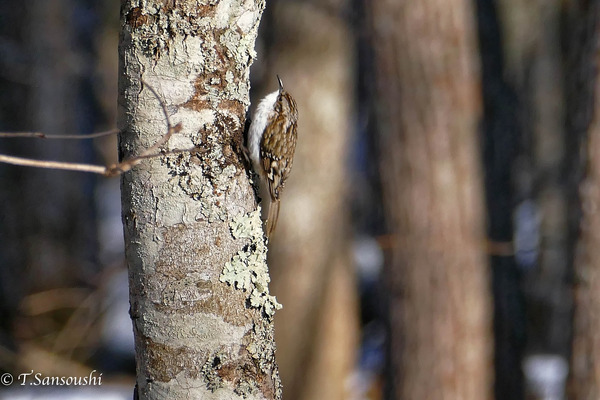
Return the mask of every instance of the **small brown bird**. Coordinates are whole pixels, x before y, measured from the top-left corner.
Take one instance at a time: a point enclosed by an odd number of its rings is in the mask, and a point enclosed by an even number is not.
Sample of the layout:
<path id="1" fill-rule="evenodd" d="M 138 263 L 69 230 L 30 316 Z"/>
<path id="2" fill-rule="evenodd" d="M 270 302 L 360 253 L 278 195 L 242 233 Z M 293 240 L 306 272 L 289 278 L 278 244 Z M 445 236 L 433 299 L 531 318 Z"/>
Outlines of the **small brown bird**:
<path id="1" fill-rule="evenodd" d="M 276 226 L 279 213 L 281 194 L 292 167 L 297 138 L 297 125 L 298 115 L 296 103 L 290 94 L 284 90 L 281 79 L 277 76 L 279 84 L 279 90 L 269 94 L 262 99 L 257 108 L 249 129 L 248 138 L 248 150 L 255 170 L 266 184 L 270 195 L 270 203 L 266 225 L 266 233 L 269 238 Z"/>

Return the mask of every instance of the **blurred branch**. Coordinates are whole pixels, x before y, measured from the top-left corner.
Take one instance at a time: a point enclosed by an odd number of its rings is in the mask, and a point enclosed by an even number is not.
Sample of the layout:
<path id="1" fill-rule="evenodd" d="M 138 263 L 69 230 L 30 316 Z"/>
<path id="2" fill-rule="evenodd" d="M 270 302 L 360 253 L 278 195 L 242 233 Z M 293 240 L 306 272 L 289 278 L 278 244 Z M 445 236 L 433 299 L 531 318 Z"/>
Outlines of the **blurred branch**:
<path id="1" fill-rule="evenodd" d="M 84 340 L 89 333 L 93 325 L 100 317 L 105 310 L 105 306 L 101 306 L 101 287 L 88 295 L 80 304 L 71 315 L 64 326 L 60 331 L 54 342 L 53 353 L 60 353 L 64 356 L 70 359 L 73 352 Z"/>
<path id="2" fill-rule="evenodd" d="M 91 349 L 98 345 L 104 315 L 109 308 L 113 306 L 114 301 L 105 301 L 114 275 L 122 269 L 122 264 L 118 263 L 108 267 L 99 274 L 94 280 L 97 284 L 95 288 L 76 287 L 51 289 L 29 295 L 21 302 L 20 309 L 26 318 L 20 323 L 22 332 L 26 332 L 26 337 L 21 336 L 22 347 L 15 352 L 0 345 L 0 368 L 17 368 L 21 359 L 26 358 L 27 349 L 31 350 L 30 358 L 34 360 L 37 356 L 55 358 L 58 364 L 65 364 L 68 368 L 73 363 L 79 363 L 83 361 L 82 354 L 89 354 L 85 349 Z M 66 312 L 69 316 L 63 321 Z M 50 343 L 52 351 L 47 350 Z"/>
<path id="3" fill-rule="evenodd" d="M 33 316 L 42 314 L 62 308 L 75 308 L 82 304 L 89 291 L 81 288 L 59 288 L 32 294 L 24 298 L 21 304 L 22 311 L 28 315 Z"/>
<path id="4" fill-rule="evenodd" d="M 27 371 L 28 366 L 35 366 L 36 372 L 41 372 L 47 375 L 84 376 L 90 373 L 90 367 L 82 363 L 47 350 L 43 347 L 32 343 L 27 343 L 22 345 L 18 355 L 18 368 Z"/>
<path id="5" fill-rule="evenodd" d="M 484 240 L 484 247 L 488 255 L 493 256 L 509 257 L 515 255 L 514 242 L 510 241 L 499 241 L 488 238 Z M 402 241 L 399 240 L 399 235 L 391 234 L 384 234 L 376 237 L 377 242 L 382 250 L 389 250 L 400 247 L 398 243 Z M 432 248 L 436 247 L 432 243 Z"/>
<path id="6" fill-rule="evenodd" d="M 0 138 L 31 138 L 54 139 L 70 140 L 72 139 L 77 140 L 90 139 L 107 136 L 119 133 L 119 129 L 112 129 L 110 130 L 104 131 L 88 134 L 79 134 L 67 135 L 69 134 L 48 135 L 41 132 L 0 132 Z"/>

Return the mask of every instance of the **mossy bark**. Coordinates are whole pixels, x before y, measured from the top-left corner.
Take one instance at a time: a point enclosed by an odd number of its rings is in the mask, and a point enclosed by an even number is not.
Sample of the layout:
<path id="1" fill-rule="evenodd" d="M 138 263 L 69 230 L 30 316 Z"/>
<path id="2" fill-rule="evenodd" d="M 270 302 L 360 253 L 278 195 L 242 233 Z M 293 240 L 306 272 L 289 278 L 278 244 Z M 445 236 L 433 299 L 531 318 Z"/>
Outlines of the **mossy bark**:
<path id="1" fill-rule="evenodd" d="M 122 177 L 122 205 L 130 288 L 131 315 L 135 334 L 138 396 L 144 399 L 228 399 L 235 398 L 276 399 L 282 395 L 275 361 L 272 316 L 277 304 L 267 288 L 266 250 L 254 191 L 241 152 L 246 111 L 249 105 L 249 68 L 255 56 L 254 44 L 265 1 L 224 0 L 201 3 L 197 1 L 126 0 L 122 3 L 121 16 L 119 104 L 120 153 L 122 157 L 135 155 L 156 143 L 168 128 L 160 102 L 149 88 L 154 89 L 166 107 L 172 125 L 181 124 L 181 128 L 163 148 L 168 150 L 196 147 L 196 151 L 165 155 L 145 161 Z"/>

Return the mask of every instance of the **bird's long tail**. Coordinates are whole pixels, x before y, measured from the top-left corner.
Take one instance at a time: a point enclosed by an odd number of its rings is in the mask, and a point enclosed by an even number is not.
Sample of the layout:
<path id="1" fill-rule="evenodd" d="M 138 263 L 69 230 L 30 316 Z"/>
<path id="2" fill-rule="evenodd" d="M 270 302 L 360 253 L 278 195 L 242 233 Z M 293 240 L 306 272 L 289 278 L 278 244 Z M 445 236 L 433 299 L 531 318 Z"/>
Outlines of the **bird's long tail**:
<path id="1" fill-rule="evenodd" d="M 272 200 L 269 207 L 268 216 L 266 223 L 266 231 L 267 237 L 270 237 L 274 230 L 277 224 L 279 214 L 280 204 L 280 200 Z"/>

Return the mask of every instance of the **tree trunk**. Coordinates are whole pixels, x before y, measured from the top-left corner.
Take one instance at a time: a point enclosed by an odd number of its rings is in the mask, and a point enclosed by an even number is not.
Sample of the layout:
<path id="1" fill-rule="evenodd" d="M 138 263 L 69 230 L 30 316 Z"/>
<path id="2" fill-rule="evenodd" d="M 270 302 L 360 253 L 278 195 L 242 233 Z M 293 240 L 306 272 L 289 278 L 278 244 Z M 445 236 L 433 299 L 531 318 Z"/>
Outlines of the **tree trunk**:
<path id="1" fill-rule="evenodd" d="M 342 12 L 347 1 L 329 0 L 318 4 L 302 2 L 275 3 L 266 20 L 268 58 L 265 79 L 270 90 L 276 83 L 274 76 L 280 74 L 286 87 L 296 98 L 299 110 L 298 141 L 293 170 L 283 195 L 279 225 L 270 243 L 269 264 L 272 268 L 273 291 L 285 305 L 276 318 L 277 357 L 288 400 L 313 399 L 347 399 L 347 380 L 354 366 L 358 339 L 358 306 L 355 280 L 349 257 L 349 223 L 346 161 L 350 143 L 353 90 L 353 57 L 351 33 Z"/>
<path id="2" fill-rule="evenodd" d="M 598 373 L 600 358 L 600 339 L 598 335 L 600 327 L 600 264 L 600 213 L 596 206 L 600 200 L 600 145 L 600 127 L 596 120 L 590 131 L 590 140 L 588 146 L 589 163 L 587 176 L 582 186 L 582 192 L 583 220 L 581 225 L 582 235 L 580 242 L 580 255 L 576 258 L 575 269 L 575 306 L 573 348 L 571 367 L 570 398 L 574 400 L 594 400 L 600 397 L 600 377 Z"/>
<path id="3" fill-rule="evenodd" d="M 131 315 L 134 327 L 137 371 L 137 391 L 140 398 L 157 399 L 209 398 L 214 399 L 248 398 L 265 399 L 281 398 L 281 390 L 275 361 L 272 317 L 278 305 L 269 292 L 265 242 L 254 193 L 241 154 L 245 112 L 249 104 L 248 72 L 255 55 L 253 47 L 264 2 L 223 1 L 199 6 L 196 1 L 169 2 L 154 0 L 143 2 L 128 0 L 122 3 L 121 18 L 119 104 L 120 152 L 125 157 L 137 154 L 153 145 L 166 133 L 167 126 L 161 105 L 150 89 L 154 89 L 164 103 L 171 123 L 181 125 L 165 147 L 170 150 L 197 147 L 196 151 L 166 155 L 146 161 L 124 175 L 122 181 L 122 205 L 130 288 Z"/>
<path id="4" fill-rule="evenodd" d="M 566 3 L 565 11 L 565 48 L 567 67 L 565 76 L 566 102 L 566 134 L 570 141 L 569 182 L 571 197 L 572 209 L 581 210 L 582 218 L 579 226 L 581 236 L 575 253 L 574 272 L 574 311 L 573 344 L 571 359 L 570 398 L 574 400 L 591 400 L 600 398 L 600 341 L 598 334 L 600 326 L 600 213 L 597 206 L 600 199 L 600 129 L 597 105 L 600 88 L 598 77 L 599 56 L 597 51 L 600 37 L 600 1 L 596 0 L 588 1 L 574 0 Z M 586 167 L 586 176 L 578 191 L 576 189 L 580 183 L 579 177 L 584 171 L 582 166 Z M 579 150 L 587 138 L 587 153 L 581 155 Z M 576 237 L 577 229 L 571 228 L 571 237 Z M 579 219 L 575 217 L 574 222 L 579 224 Z M 582 197 L 577 199 L 577 192 Z"/>
<path id="5" fill-rule="evenodd" d="M 537 38 L 532 54 L 531 69 L 527 90 L 530 104 L 525 106 L 531 113 L 529 122 L 532 135 L 533 184 L 535 200 L 541 216 L 539 265 L 529 277 L 525 286 L 529 303 L 528 312 L 534 323 L 530 324 L 528 349 L 530 353 L 552 353 L 567 357 L 571 335 L 572 300 L 568 277 L 572 264 L 573 257 L 569 234 L 570 206 L 569 197 L 576 186 L 565 184 L 564 170 L 569 168 L 570 160 L 577 157 L 569 143 L 570 139 L 563 129 L 565 114 L 564 94 L 561 79 L 567 71 L 562 70 L 560 46 L 560 14 L 561 0 L 538 2 L 531 15 L 532 21 L 522 22 L 528 26 L 535 25 Z"/>
<path id="6" fill-rule="evenodd" d="M 385 207 L 393 239 L 392 260 L 385 272 L 390 292 L 391 399 L 489 399 L 491 395 L 491 313 L 487 265 L 483 249 L 484 229 L 483 194 L 476 137 L 480 108 L 473 13 L 469 2 L 460 0 L 448 1 L 419 0 L 404 2 L 373 1 L 372 6 L 377 82 L 381 101 L 380 110 L 381 169 Z"/>
<path id="7" fill-rule="evenodd" d="M 512 84 L 507 78 L 507 70 L 504 55 L 504 45 L 497 8 L 497 0 L 477 0 L 477 20 L 481 65 L 483 104 L 482 134 L 485 172 L 485 181 L 490 261 L 492 275 L 494 307 L 494 370 L 495 374 L 494 385 L 495 398 L 517 400 L 523 398 L 524 391 L 521 366 L 522 353 L 525 342 L 525 318 L 523 298 L 520 291 L 520 279 L 521 275 L 513 254 L 502 249 L 511 248 L 513 240 L 514 184 L 513 174 L 520 135 L 518 98 Z"/>

